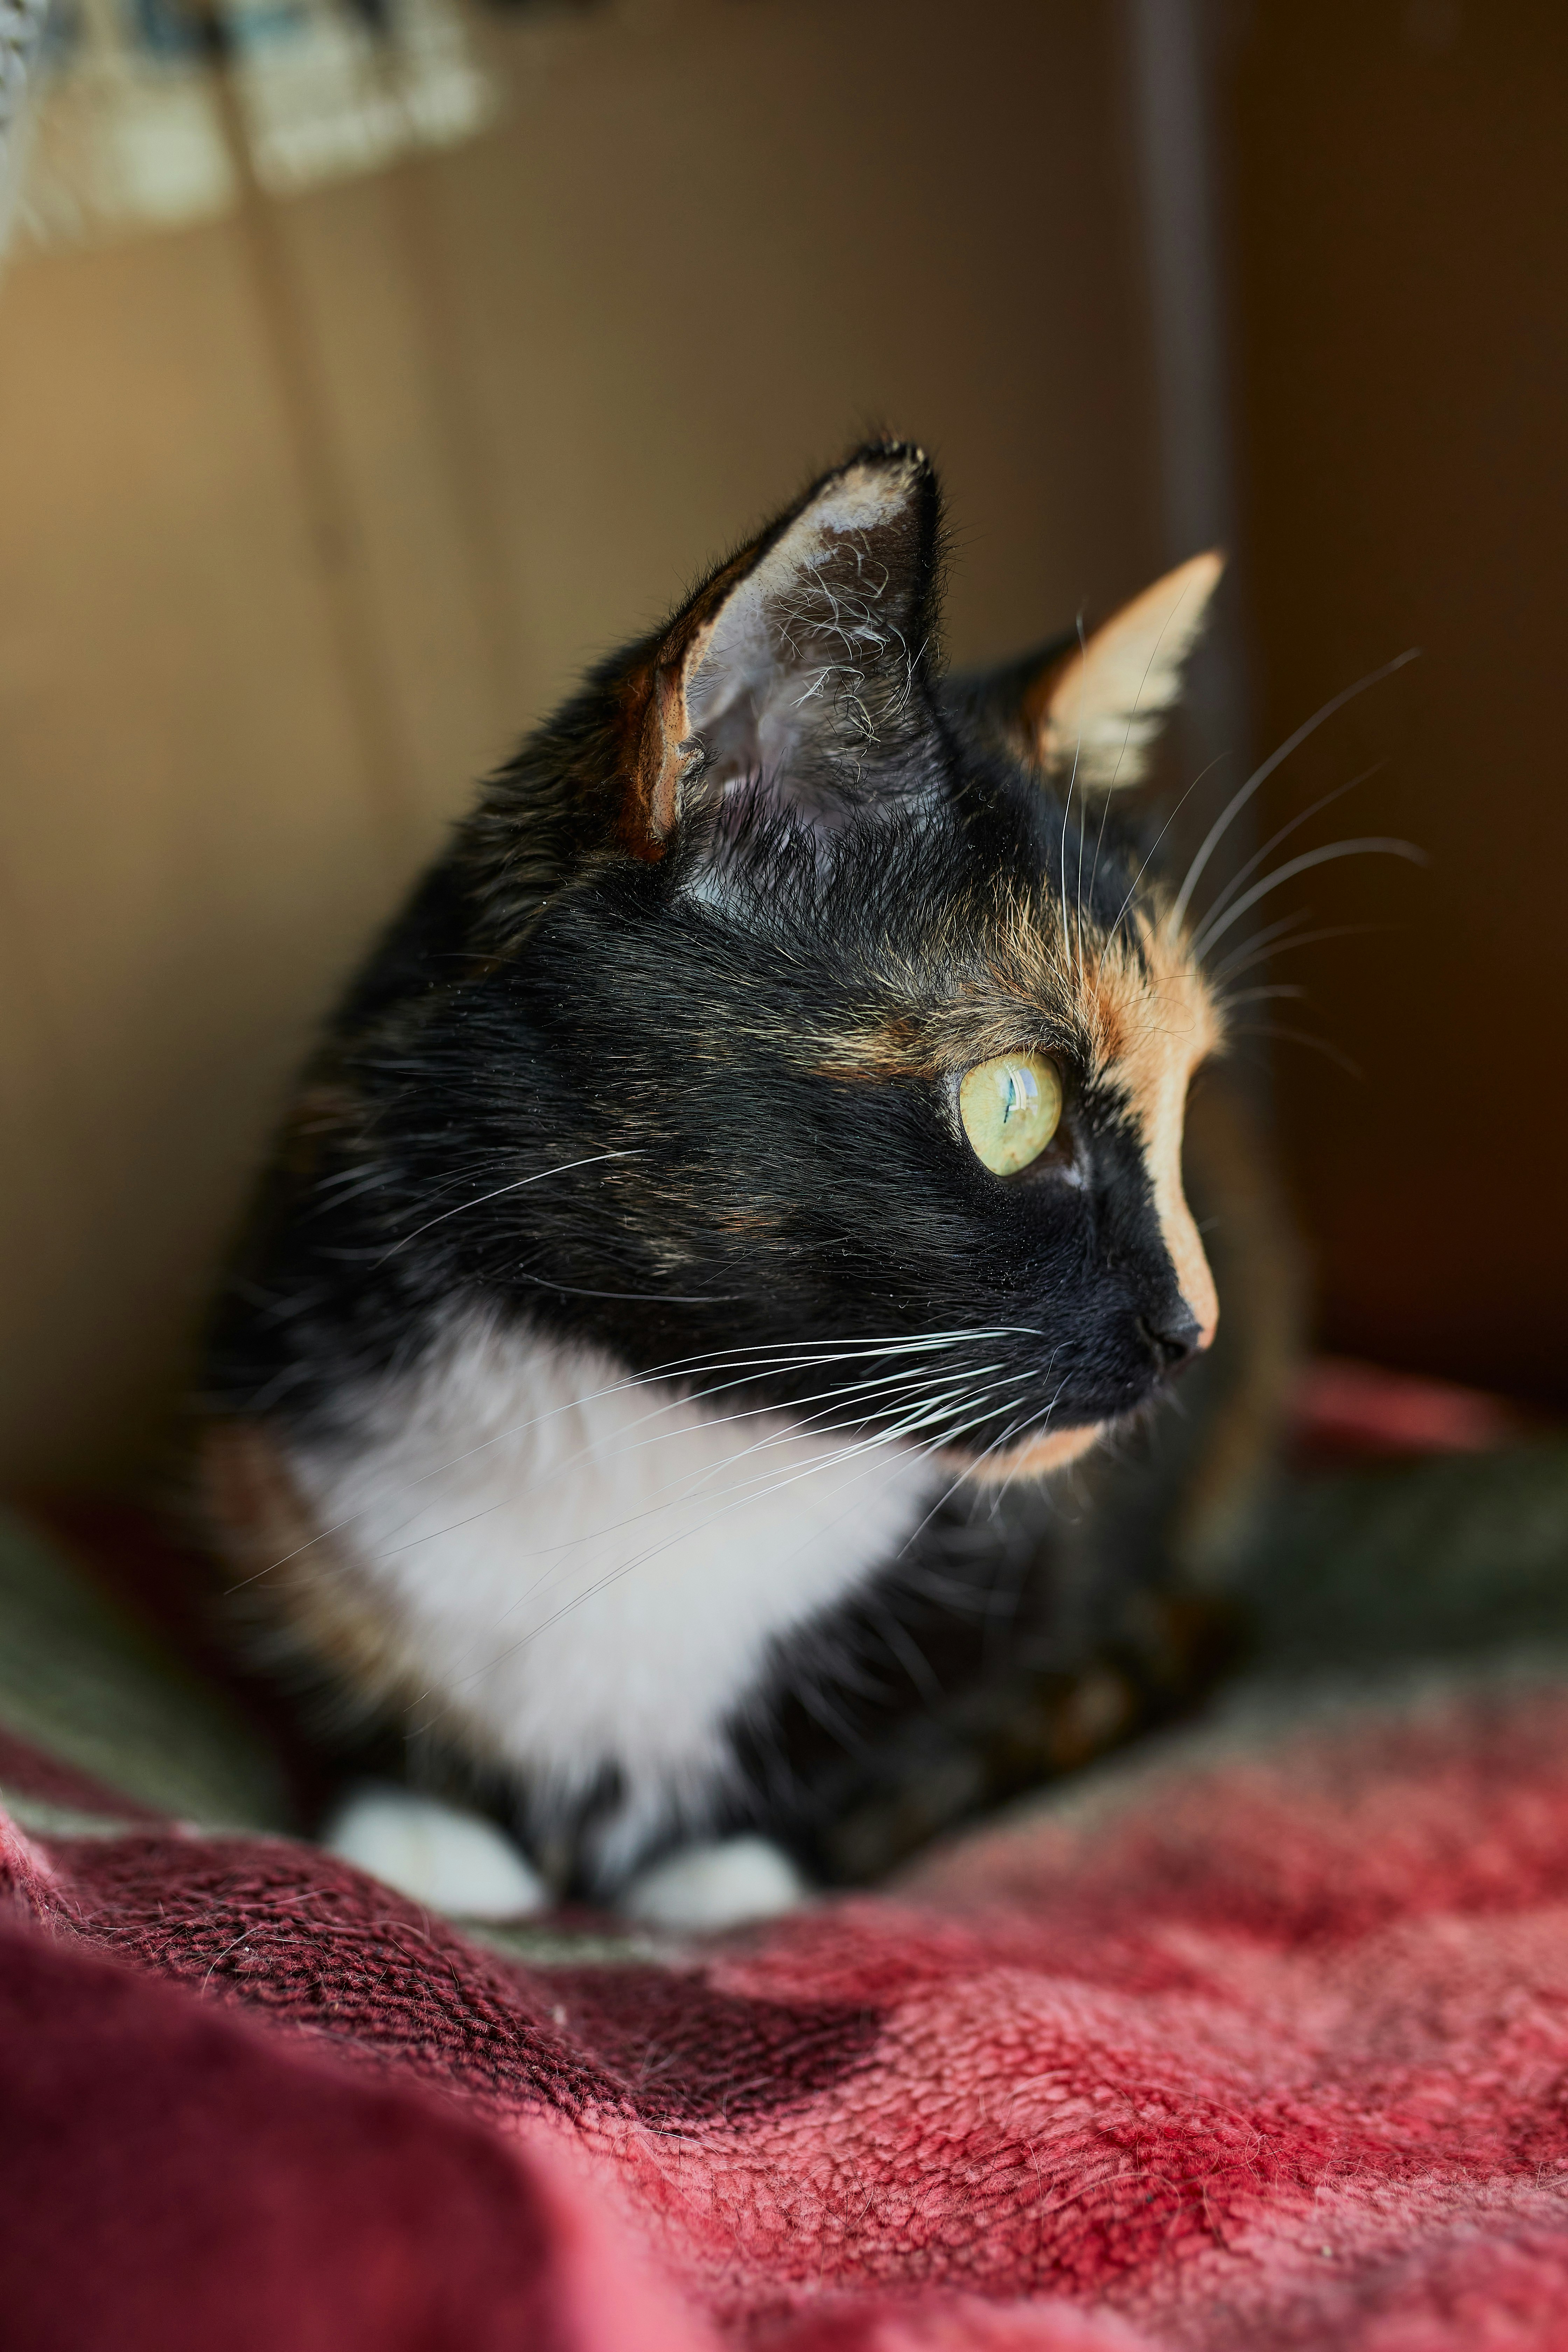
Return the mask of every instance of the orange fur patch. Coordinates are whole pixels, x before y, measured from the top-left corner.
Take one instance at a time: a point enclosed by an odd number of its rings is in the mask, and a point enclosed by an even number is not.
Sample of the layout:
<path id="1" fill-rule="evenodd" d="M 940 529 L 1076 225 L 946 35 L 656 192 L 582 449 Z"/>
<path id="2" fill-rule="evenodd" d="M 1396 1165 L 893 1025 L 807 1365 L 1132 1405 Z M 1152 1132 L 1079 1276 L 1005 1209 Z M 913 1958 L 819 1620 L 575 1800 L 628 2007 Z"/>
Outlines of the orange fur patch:
<path id="1" fill-rule="evenodd" d="M 984 1456 L 967 1474 L 972 1484 L 982 1486 L 1006 1484 L 1016 1477 L 1038 1478 L 1067 1467 L 1088 1453 L 1100 1441 L 1104 1426 L 1099 1423 L 1029 1438 L 1011 1449 Z"/>
<path id="2" fill-rule="evenodd" d="M 262 1424 L 234 1422 L 216 1424 L 205 1435 L 201 1465 L 205 1512 L 219 1546 L 258 1617 L 282 1629 L 301 1655 L 324 1667 L 359 1706 L 404 1712 L 417 1702 L 427 1685 L 427 1672 L 415 1642 L 405 1637 L 384 1595 L 375 1590 L 317 1525 L 276 1442 Z M 489 1734 L 465 1712 L 461 1716 L 463 1737 L 482 1755 L 494 1747 Z"/>
<path id="3" fill-rule="evenodd" d="M 1210 1345 L 1217 1324 L 1218 1300 L 1207 1259 L 1184 1192 L 1181 1163 L 1187 1092 L 1193 1074 L 1221 1042 L 1221 1023 L 1208 987 L 1190 955 L 1185 939 L 1173 930 L 1167 916 L 1157 924 L 1141 924 L 1149 971 L 1132 982 L 1124 967 L 1113 979 L 1100 968 L 1095 985 L 1104 991 L 1110 979 L 1118 1045 L 1110 1071 L 1125 1087 L 1132 1115 L 1139 1127 L 1160 1225 L 1183 1297 L 1201 1328 L 1200 1347 Z"/>

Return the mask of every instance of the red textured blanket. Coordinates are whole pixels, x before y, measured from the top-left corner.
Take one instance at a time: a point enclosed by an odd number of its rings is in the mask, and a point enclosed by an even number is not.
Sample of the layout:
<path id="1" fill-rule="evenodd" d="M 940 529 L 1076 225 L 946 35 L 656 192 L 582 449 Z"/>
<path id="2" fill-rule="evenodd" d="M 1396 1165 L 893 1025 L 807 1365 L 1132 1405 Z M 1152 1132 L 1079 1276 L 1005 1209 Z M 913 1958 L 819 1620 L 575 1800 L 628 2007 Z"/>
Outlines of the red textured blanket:
<path id="1" fill-rule="evenodd" d="M 7 1834 L 0 1957 L 0 2205 L 6 2344 L 67 2352 L 709 2352 L 719 2343 L 792 2352 L 1133 2352 L 1133 2347 L 1302 2347 L 1384 2352 L 1568 2346 L 1568 1690 L 1550 1683 L 1447 1696 L 1222 1746 L 1212 1734 L 1104 1774 L 1068 1806 L 971 1839 L 885 1897 L 845 1901 L 701 1948 L 658 1952 L 565 1927 L 522 1958 L 486 1947 L 321 1853 L 281 1839 L 185 1834 L 15 1748 L 3 1778 L 76 1834 Z"/>

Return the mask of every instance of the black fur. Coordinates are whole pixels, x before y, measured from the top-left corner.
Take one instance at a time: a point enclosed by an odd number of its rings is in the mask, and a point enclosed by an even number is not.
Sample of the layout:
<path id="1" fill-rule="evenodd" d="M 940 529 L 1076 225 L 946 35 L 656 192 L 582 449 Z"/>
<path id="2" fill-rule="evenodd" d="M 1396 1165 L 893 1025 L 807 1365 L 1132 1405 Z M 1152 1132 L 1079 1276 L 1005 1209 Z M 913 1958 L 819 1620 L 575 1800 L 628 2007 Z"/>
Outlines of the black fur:
<path id="1" fill-rule="evenodd" d="M 216 1316 L 205 1383 L 213 1413 L 309 1438 L 347 1431 L 362 1382 L 416 1362 L 462 1304 L 532 1330 L 592 1341 L 632 1370 L 812 1415 L 826 1384 L 820 1365 L 788 1358 L 827 1342 L 972 1330 L 987 1334 L 942 1359 L 958 1401 L 924 1433 L 973 1457 L 1040 1431 L 1138 1419 L 1165 1387 L 1184 1316 L 1124 1090 L 1098 1054 L 1066 967 L 1017 941 L 1061 942 L 1064 908 L 1080 937 L 1138 948 L 1139 852 L 1116 814 L 1065 804 L 994 722 L 997 685 L 942 685 L 933 653 L 940 532 L 934 486 L 927 470 L 883 548 L 895 615 L 827 684 L 787 775 L 718 772 L 711 743 L 683 752 L 679 821 L 661 842 L 628 834 L 628 745 L 668 634 L 616 656 L 496 779 L 374 954 L 328 1027 Z M 1089 1617 L 1072 1618 L 1074 1528 L 1057 1503 L 948 1503 L 907 1558 L 850 1611 L 782 1649 L 769 1689 L 738 1697 L 734 1738 L 746 1763 L 728 1818 L 769 1822 L 829 1876 L 877 1866 L 931 1828 L 1052 1767 L 1049 1738 L 1018 1747 L 1019 1690 L 1073 1690 L 1098 1643 L 1124 1641 L 1129 1576 L 1104 1578 Z M 993 1177 L 968 1149 L 956 1112 L 957 1076 L 1002 1020 L 1014 1045 L 1049 1053 L 1066 1078 L 1060 1141 L 1018 1179 Z M 976 1707 L 1012 1714 L 1014 1764 L 956 1769 Z M 834 1428 L 893 1427 L 926 1393 L 894 1385 L 832 1408 Z M 949 1792 L 889 1829 L 892 1811 L 941 1749 Z M 1122 1674 L 1143 1717 L 1159 1677 L 1159 1635 Z M 787 516 L 741 563 L 775 545 Z M 764 1367 L 735 1385 L 749 1350 Z"/>

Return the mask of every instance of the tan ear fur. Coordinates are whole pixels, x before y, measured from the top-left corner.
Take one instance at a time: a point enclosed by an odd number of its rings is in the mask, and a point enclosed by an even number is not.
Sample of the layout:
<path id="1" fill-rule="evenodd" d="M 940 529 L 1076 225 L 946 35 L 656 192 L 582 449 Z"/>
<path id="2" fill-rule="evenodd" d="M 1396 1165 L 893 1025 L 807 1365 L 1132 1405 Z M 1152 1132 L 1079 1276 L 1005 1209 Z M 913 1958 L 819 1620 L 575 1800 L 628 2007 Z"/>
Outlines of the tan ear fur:
<path id="1" fill-rule="evenodd" d="M 1211 550 L 1180 565 L 1123 606 L 1079 649 L 1072 651 L 1037 679 L 1026 698 L 1024 715 L 1040 764 L 1059 775 L 1072 774 L 1079 789 L 1098 793 L 1142 782 L 1152 745 L 1181 693 L 1183 667 L 1204 625 L 1226 558 Z"/>

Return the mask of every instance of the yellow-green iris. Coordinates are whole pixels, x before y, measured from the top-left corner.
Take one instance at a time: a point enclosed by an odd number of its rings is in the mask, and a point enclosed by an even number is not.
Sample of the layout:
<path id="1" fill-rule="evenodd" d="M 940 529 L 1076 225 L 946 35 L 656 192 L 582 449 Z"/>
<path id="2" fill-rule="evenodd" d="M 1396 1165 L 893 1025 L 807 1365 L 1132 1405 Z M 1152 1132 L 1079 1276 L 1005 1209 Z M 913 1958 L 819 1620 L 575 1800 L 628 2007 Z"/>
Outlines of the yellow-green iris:
<path id="1" fill-rule="evenodd" d="M 958 1091 L 960 1114 L 968 1140 L 984 1165 L 997 1175 L 1012 1174 L 1031 1163 L 1052 1139 L 1061 1118 L 1062 1087 L 1055 1066 L 1042 1055 L 1026 1051 L 989 1060 L 968 1071 Z"/>

